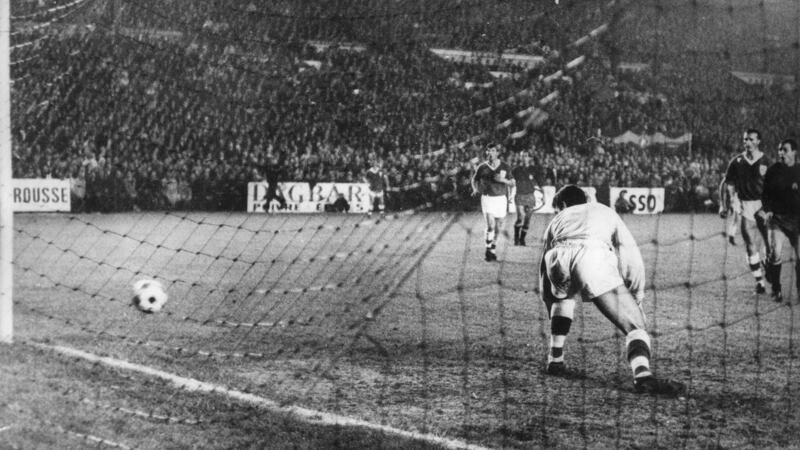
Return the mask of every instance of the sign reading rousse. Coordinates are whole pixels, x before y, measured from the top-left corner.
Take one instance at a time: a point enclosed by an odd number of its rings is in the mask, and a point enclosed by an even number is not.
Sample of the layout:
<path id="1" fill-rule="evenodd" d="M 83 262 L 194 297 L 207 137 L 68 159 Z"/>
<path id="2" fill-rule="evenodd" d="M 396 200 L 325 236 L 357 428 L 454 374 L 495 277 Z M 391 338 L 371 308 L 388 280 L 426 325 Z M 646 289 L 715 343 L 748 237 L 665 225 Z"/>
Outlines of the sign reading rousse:
<path id="1" fill-rule="evenodd" d="M 12 199 L 13 211 L 18 212 L 49 212 L 64 211 L 68 212 L 71 210 L 70 189 L 70 181 L 59 179 L 12 179 Z"/>

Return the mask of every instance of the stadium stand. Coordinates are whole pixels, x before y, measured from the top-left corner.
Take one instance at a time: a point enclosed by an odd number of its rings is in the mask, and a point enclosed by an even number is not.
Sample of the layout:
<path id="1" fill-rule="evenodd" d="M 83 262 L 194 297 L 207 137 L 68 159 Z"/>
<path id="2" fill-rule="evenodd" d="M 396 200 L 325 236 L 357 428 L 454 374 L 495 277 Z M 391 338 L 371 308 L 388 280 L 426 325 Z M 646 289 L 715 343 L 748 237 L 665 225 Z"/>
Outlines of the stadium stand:
<path id="1" fill-rule="evenodd" d="M 543 78 L 570 57 L 570 28 L 561 26 L 565 17 L 589 24 L 603 13 L 599 7 L 554 9 L 524 17 L 532 23 L 482 30 L 473 22 L 490 13 L 492 23 L 516 20 L 502 8 L 520 8 L 514 1 L 496 11 L 473 4 L 454 20 L 442 2 L 440 14 L 408 15 L 409 4 L 397 6 L 407 14 L 368 16 L 358 1 L 332 19 L 313 1 L 300 12 L 285 5 L 266 12 L 247 3 L 206 2 L 174 16 L 166 3 L 118 2 L 112 19 L 50 28 L 35 41 L 23 33 L 19 42 L 35 42 L 35 56 L 27 59 L 24 45 L 15 54 L 14 177 L 72 178 L 76 210 L 109 211 L 140 209 L 244 209 L 240 196 L 248 181 L 262 180 L 267 154 L 277 154 L 288 181 L 360 181 L 369 158 L 383 158 L 392 186 L 388 209 L 401 209 L 448 196 L 446 207 L 474 208 L 465 188 L 478 149 L 472 145 L 459 145 L 466 138 L 488 130 L 511 151 L 532 150 L 542 171 L 542 182 L 558 185 L 569 182 L 596 186 L 601 198 L 609 186 L 666 187 L 668 211 L 715 209 L 715 191 L 728 158 L 737 151 L 740 130 L 754 123 L 762 125 L 768 144 L 793 126 L 785 120 L 794 108 L 768 87 L 745 85 L 703 53 L 665 54 L 654 69 L 622 71 L 621 58 L 643 58 L 651 48 L 645 39 L 621 56 L 612 40 L 594 42 L 582 49 L 590 54 L 586 63 L 555 81 Z M 521 108 L 514 102 L 502 102 L 524 88 L 541 95 L 556 89 L 562 94 L 548 107 L 546 120 L 535 125 L 514 119 L 515 124 L 535 131 L 520 138 L 510 138 L 508 128 L 497 127 Z M 514 51 L 537 52 L 548 62 L 537 68 L 443 60 L 428 50 L 435 46 L 494 52 Z M 638 133 L 660 132 L 670 136 L 692 133 L 692 143 L 676 148 L 612 143 L 612 138 L 628 130 Z M 391 36 L 376 36 L 373 30 L 384 30 L 391 19 Z M 637 34 L 647 25 L 628 20 Z M 509 33 L 513 28 L 537 31 L 529 33 Z"/>

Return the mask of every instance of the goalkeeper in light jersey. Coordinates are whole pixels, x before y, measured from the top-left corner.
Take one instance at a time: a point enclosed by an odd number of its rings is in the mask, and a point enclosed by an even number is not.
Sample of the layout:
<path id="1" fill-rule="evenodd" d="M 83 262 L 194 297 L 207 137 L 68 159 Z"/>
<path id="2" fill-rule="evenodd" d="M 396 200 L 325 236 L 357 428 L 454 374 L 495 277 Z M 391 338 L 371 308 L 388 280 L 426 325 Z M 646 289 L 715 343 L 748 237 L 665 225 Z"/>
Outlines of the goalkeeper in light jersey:
<path id="1" fill-rule="evenodd" d="M 618 214 L 610 208 L 600 203 L 589 203 L 586 194 L 576 185 L 565 185 L 556 194 L 552 203 L 557 212 L 545 231 L 543 255 L 540 267 L 540 290 L 551 320 L 551 335 L 546 373 L 553 375 L 568 375 L 564 360 L 564 344 L 572 323 L 577 295 L 585 302 L 592 302 L 626 337 L 627 358 L 633 372 L 634 388 L 637 393 L 645 393 L 678 396 L 686 391 L 682 383 L 655 377 L 649 367 L 651 354 L 650 337 L 645 329 L 646 319 L 641 306 L 645 293 L 645 269 L 642 257 L 634 238 Z"/>

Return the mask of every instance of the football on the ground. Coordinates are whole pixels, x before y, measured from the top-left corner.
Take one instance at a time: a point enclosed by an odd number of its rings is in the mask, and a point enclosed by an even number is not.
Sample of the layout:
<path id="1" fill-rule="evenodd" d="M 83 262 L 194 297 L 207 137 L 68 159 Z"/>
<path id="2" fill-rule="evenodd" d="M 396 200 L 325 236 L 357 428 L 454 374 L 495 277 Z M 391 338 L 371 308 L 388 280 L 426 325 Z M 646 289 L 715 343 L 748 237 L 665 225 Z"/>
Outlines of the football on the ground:
<path id="1" fill-rule="evenodd" d="M 161 283 L 155 280 L 149 279 L 145 279 L 134 282 L 133 286 L 134 296 L 132 302 L 140 311 L 147 313 L 156 313 L 162 310 L 167 301 L 168 296 Z"/>

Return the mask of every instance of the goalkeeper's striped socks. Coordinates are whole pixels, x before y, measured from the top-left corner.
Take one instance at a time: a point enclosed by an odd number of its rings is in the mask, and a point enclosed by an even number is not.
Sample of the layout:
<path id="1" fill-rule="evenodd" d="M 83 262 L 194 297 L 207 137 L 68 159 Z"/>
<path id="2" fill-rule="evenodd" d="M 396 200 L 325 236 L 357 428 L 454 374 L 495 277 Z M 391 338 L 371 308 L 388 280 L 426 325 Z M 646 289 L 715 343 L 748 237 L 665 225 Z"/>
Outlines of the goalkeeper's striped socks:
<path id="1" fill-rule="evenodd" d="M 553 363 L 564 363 L 564 355 L 563 350 L 567 335 L 571 327 L 572 319 L 564 316 L 554 315 L 551 320 L 550 350 L 548 354 L 548 364 Z"/>
<path id="2" fill-rule="evenodd" d="M 650 339 L 648 333 L 641 329 L 635 329 L 626 335 L 626 340 L 628 355 L 628 359 L 632 369 L 634 377 L 634 389 L 637 393 L 677 397 L 685 394 L 686 390 L 686 386 L 682 383 L 667 379 L 656 378 L 651 371 L 649 365 L 650 355 Z"/>
<path id="3" fill-rule="evenodd" d="M 627 357 L 630 365 L 633 372 L 634 380 L 647 377 L 652 375 L 649 365 L 651 353 L 650 352 L 650 339 L 648 333 L 642 329 L 635 329 L 628 333 L 626 337 Z"/>
<path id="4" fill-rule="evenodd" d="M 766 292 L 764 277 L 764 272 L 762 269 L 762 262 L 760 257 L 758 253 L 748 256 L 748 262 L 751 273 L 755 279 L 757 283 L 756 289 L 756 293 L 762 294 Z"/>

